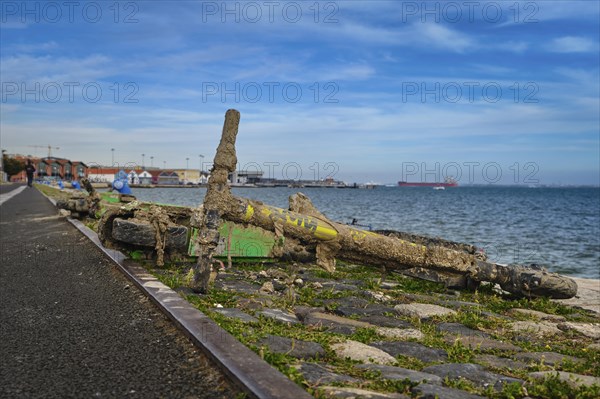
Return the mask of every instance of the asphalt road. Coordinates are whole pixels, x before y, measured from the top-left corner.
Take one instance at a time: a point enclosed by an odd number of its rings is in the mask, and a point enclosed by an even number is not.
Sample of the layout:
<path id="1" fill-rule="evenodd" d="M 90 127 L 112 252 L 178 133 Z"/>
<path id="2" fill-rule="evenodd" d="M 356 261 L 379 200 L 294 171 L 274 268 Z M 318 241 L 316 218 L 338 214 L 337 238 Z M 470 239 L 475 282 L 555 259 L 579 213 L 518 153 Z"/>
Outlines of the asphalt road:
<path id="1" fill-rule="evenodd" d="M 0 398 L 118 398 L 127 397 L 150 398 L 235 398 L 240 392 L 145 298 L 93 244 L 65 220 L 57 217 L 57 211 L 36 189 L 28 188 L 0 205 Z M 1 186 L 0 193 L 5 194 L 10 186 Z"/>

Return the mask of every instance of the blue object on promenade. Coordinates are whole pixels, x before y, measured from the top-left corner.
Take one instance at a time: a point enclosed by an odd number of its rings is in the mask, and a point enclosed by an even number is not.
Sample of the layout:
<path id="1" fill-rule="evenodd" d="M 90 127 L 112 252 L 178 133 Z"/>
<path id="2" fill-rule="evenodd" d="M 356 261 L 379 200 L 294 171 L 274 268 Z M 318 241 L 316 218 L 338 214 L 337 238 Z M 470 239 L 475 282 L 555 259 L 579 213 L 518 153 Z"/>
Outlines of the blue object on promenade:
<path id="1" fill-rule="evenodd" d="M 112 186 L 114 190 L 115 190 L 121 194 L 132 194 L 131 188 L 129 187 L 128 180 L 128 174 L 123 170 L 121 170 L 115 174 L 114 180 Z"/>
<path id="2" fill-rule="evenodd" d="M 123 179 L 118 179 L 114 180 L 112 187 L 121 194 L 132 194 L 132 190 L 129 186 L 127 179 Z"/>

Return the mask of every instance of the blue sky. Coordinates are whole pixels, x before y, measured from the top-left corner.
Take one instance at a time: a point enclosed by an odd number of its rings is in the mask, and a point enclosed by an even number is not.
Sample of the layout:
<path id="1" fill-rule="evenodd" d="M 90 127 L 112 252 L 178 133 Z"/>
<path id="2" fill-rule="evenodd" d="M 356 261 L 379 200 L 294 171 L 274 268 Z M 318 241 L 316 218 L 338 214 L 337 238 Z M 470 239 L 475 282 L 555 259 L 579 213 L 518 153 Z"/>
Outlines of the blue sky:
<path id="1" fill-rule="evenodd" d="M 110 164 L 113 147 L 115 163 L 143 163 L 171 168 L 192 167 L 211 161 L 219 139 L 225 110 L 236 107 L 242 115 L 237 147 L 240 167 L 260 168 L 276 177 L 322 178 L 328 175 L 350 182 L 434 181 L 452 174 L 463 183 L 598 184 L 600 174 L 599 1 L 515 1 L 502 2 L 301 1 L 211 2 L 189 1 L 1 2 L 1 147 L 9 152 L 42 155 L 46 152 L 28 145 L 49 145 L 60 147 L 55 155 L 91 163 Z"/>

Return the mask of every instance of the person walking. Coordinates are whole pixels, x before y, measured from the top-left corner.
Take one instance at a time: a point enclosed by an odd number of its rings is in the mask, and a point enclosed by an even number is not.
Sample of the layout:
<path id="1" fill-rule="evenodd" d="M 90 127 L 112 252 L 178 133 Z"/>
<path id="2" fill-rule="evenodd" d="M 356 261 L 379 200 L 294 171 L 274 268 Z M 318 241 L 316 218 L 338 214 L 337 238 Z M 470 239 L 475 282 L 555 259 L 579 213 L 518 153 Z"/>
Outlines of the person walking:
<path id="1" fill-rule="evenodd" d="M 28 187 L 32 187 L 33 177 L 36 170 L 32 163 L 30 159 L 28 159 L 27 162 L 25 169 L 26 174 L 27 178 L 27 183 Z"/>

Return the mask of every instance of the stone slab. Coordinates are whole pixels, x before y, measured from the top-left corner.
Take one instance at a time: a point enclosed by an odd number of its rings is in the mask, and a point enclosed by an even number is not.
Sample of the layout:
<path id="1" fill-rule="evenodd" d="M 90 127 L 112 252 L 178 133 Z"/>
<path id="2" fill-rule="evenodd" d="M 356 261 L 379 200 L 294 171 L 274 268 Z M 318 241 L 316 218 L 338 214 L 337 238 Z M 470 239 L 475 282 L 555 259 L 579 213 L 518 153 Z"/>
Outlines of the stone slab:
<path id="1" fill-rule="evenodd" d="M 313 386 L 335 383 L 358 383 L 360 380 L 350 376 L 333 372 L 325 365 L 305 362 L 300 364 L 294 365 L 292 367 L 299 371 L 308 383 Z"/>
<path id="2" fill-rule="evenodd" d="M 443 338 L 445 342 L 451 345 L 459 341 L 463 346 L 484 351 L 492 350 L 490 351 L 513 352 L 519 352 L 523 350 L 521 348 L 511 343 L 485 337 L 471 336 L 461 336 L 449 335 Z"/>
<path id="3" fill-rule="evenodd" d="M 378 371 L 380 372 L 382 378 L 392 380 L 402 380 L 407 379 L 414 383 L 419 383 L 424 382 L 441 385 L 443 381 L 441 377 L 431 374 L 408 369 L 404 368 L 391 366 L 372 364 L 367 364 L 365 365 L 358 365 L 357 368 L 362 369 Z"/>
<path id="4" fill-rule="evenodd" d="M 593 343 L 587 346 L 587 349 L 590 350 L 596 351 L 600 351 L 600 342 L 595 342 L 597 343 Z"/>
<path id="5" fill-rule="evenodd" d="M 320 313 L 325 312 L 325 309 L 322 307 L 299 306 L 298 306 L 294 307 L 294 312 L 297 317 L 300 321 L 303 321 L 305 317 L 311 313 Z"/>
<path id="6" fill-rule="evenodd" d="M 408 304 L 399 304 L 394 307 L 399 314 L 410 317 L 417 317 L 421 319 L 425 319 L 437 316 L 453 315 L 457 312 L 448 308 L 437 305 L 431 304 L 413 303 Z"/>
<path id="7" fill-rule="evenodd" d="M 544 320 L 549 321 L 560 322 L 565 321 L 565 317 L 563 316 L 550 314 L 534 310 L 518 308 L 514 308 L 509 311 L 509 314 L 519 316 L 524 316 L 533 318 L 539 320 Z"/>
<path id="8" fill-rule="evenodd" d="M 455 309 L 478 309 L 482 307 L 482 305 L 478 303 L 472 302 L 453 300 L 443 300 L 438 302 L 439 305 Z"/>
<path id="9" fill-rule="evenodd" d="M 325 351 L 321 345 L 315 342 L 299 340 L 273 335 L 268 335 L 267 337 L 258 341 L 257 344 L 259 346 L 263 345 L 268 347 L 269 351 L 273 353 L 284 354 L 300 359 L 306 359 L 318 357 L 323 358 L 325 355 Z"/>
<path id="10" fill-rule="evenodd" d="M 560 365 L 565 359 L 574 363 L 579 363 L 584 360 L 577 358 L 573 356 L 565 355 L 553 352 L 528 352 L 526 353 L 520 353 L 514 356 L 519 360 L 529 363 L 541 363 L 546 365 L 553 366 Z"/>
<path id="11" fill-rule="evenodd" d="M 529 376 L 538 379 L 545 379 L 549 377 L 556 376 L 562 381 L 567 382 L 571 387 L 577 388 L 583 386 L 600 385 L 600 378 L 591 376 L 582 375 L 560 371 L 542 371 L 536 372 L 529 373 Z"/>
<path id="12" fill-rule="evenodd" d="M 569 330 L 573 330 L 585 336 L 596 340 L 600 339 L 600 323 L 586 323 L 570 322 L 566 322 L 558 325 L 557 327 L 562 330 L 568 331 Z"/>
<path id="13" fill-rule="evenodd" d="M 257 313 L 263 316 L 269 318 L 285 323 L 295 324 L 299 324 L 300 322 L 295 314 L 284 311 L 283 310 L 274 308 L 275 309 L 265 309 Z"/>
<path id="14" fill-rule="evenodd" d="M 463 325 L 459 323 L 440 323 L 436 326 L 436 330 L 441 332 L 455 335 L 466 336 L 470 336 L 490 338 L 490 335 L 482 331 L 472 329 Z"/>
<path id="15" fill-rule="evenodd" d="M 407 340 L 411 339 L 420 340 L 424 338 L 424 334 L 419 330 L 410 328 L 410 329 L 393 328 L 383 327 L 376 327 L 376 333 L 384 337 L 394 339 Z"/>
<path id="16" fill-rule="evenodd" d="M 303 324 L 318 327 L 322 327 L 329 331 L 348 335 L 353 333 L 358 328 L 368 328 L 375 327 L 367 323 L 363 322 L 327 313 L 319 312 L 314 312 L 306 315 L 303 320 Z"/>
<path id="17" fill-rule="evenodd" d="M 503 357 L 499 357 L 494 355 L 488 354 L 479 354 L 474 357 L 475 361 L 482 364 L 487 367 L 491 367 L 499 369 L 508 369 L 512 370 L 519 369 L 525 369 L 529 366 L 527 364 L 521 361 Z"/>
<path id="18" fill-rule="evenodd" d="M 237 300 L 237 304 L 238 308 L 243 310 L 250 311 L 255 311 L 262 310 L 265 306 L 265 304 L 261 301 L 255 298 L 240 298 Z"/>
<path id="19" fill-rule="evenodd" d="M 412 388 L 411 392 L 415 395 L 415 398 L 420 399 L 486 399 L 483 397 L 478 395 L 472 394 L 462 390 L 440 386 L 439 385 L 424 383 Z"/>
<path id="20" fill-rule="evenodd" d="M 360 289 L 356 285 L 344 283 L 340 282 L 325 281 L 321 283 L 324 289 L 329 289 L 333 291 L 334 293 L 338 292 L 349 291 L 360 291 Z"/>
<path id="21" fill-rule="evenodd" d="M 539 337 L 544 336 L 550 336 L 555 335 L 562 334 L 562 332 L 554 323 L 540 320 L 536 321 L 517 321 L 512 323 L 510 327 L 512 331 L 533 334 Z"/>
<path id="22" fill-rule="evenodd" d="M 376 291 L 366 290 L 365 289 L 364 294 L 373 299 L 379 302 L 388 302 L 393 300 L 393 297 L 390 296 L 380 291 Z"/>
<path id="23" fill-rule="evenodd" d="M 411 399 L 408 396 L 396 393 L 385 393 L 356 388 L 342 387 L 328 386 L 318 387 L 324 394 L 327 398 L 352 399 L 359 399 L 357 398 L 366 399 Z"/>
<path id="24" fill-rule="evenodd" d="M 408 322 L 394 317 L 375 315 L 370 315 L 368 316 L 359 317 L 359 320 L 374 325 L 383 327 L 398 328 L 413 328 L 412 324 Z"/>
<path id="25" fill-rule="evenodd" d="M 393 356 L 375 347 L 371 346 L 356 341 L 348 340 L 342 343 L 331 344 L 331 348 L 336 354 L 338 356 L 342 358 L 350 358 L 351 360 L 360 361 L 366 363 L 372 363 L 388 365 L 395 364 L 396 360 Z"/>
<path id="26" fill-rule="evenodd" d="M 364 306 L 347 306 L 349 305 L 338 306 L 333 312 L 338 315 L 343 316 L 364 316 L 377 315 L 382 316 L 387 313 L 396 314 L 395 308 L 379 304 L 368 304 Z"/>
<path id="27" fill-rule="evenodd" d="M 358 309 L 366 307 L 370 303 L 365 299 L 360 297 L 352 296 L 337 298 L 331 299 L 327 299 L 323 300 L 324 306 L 329 309 L 346 308 L 354 308 Z"/>
<path id="28" fill-rule="evenodd" d="M 426 363 L 447 361 L 448 357 L 447 352 L 442 349 L 435 348 L 431 348 L 415 342 L 385 341 L 372 342 L 371 345 L 386 352 L 395 357 L 399 356 L 399 355 L 416 358 Z"/>
<path id="29" fill-rule="evenodd" d="M 219 280 L 215 281 L 215 288 L 222 289 L 230 291 L 234 291 L 249 294 L 256 294 L 260 287 L 259 285 L 253 284 L 242 280 L 232 279 L 228 279 L 224 280 Z"/>
<path id="30" fill-rule="evenodd" d="M 219 313 L 229 318 L 233 318 L 241 321 L 247 323 L 256 322 L 260 321 L 258 319 L 236 308 L 213 308 L 212 311 Z"/>
<path id="31" fill-rule="evenodd" d="M 516 382 L 523 383 L 523 381 L 515 378 L 505 376 L 487 371 L 483 366 L 477 364 L 467 363 L 451 363 L 447 364 L 436 365 L 427 367 L 421 371 L 439 376 L 443 378 L 457 379 L 461 378 L 465 379 L 473 383 L 474 385 L 484 389 L 490 386 L 499 391 L 501 390 L 503 385 Z"/>

